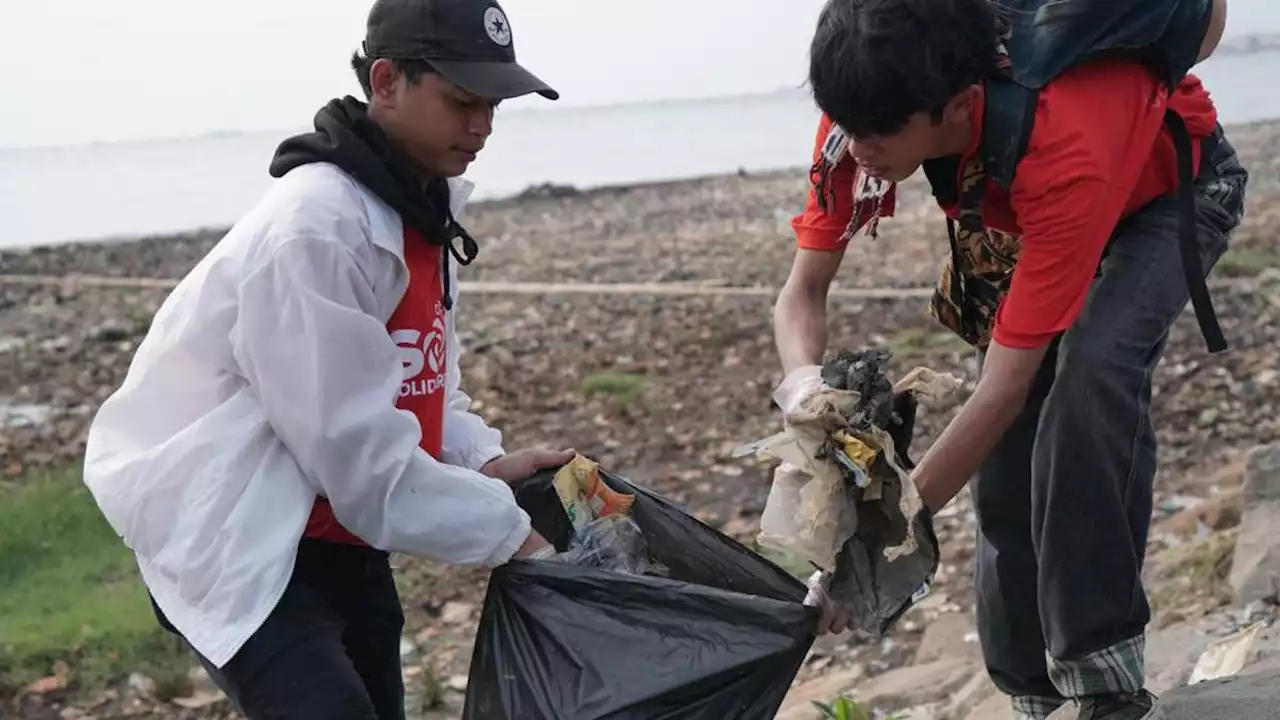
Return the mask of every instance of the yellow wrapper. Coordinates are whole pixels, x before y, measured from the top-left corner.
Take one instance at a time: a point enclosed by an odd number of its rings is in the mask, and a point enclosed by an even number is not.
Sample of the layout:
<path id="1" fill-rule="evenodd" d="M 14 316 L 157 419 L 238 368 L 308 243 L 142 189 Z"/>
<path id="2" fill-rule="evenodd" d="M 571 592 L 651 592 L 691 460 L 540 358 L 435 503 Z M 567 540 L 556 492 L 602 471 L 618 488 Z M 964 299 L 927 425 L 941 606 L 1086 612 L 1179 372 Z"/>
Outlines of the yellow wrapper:
<path id="1" fill-rule="evenodd" d="M 559 498 L 573 527 L 578 530 L 594 520 L 612 515 L 628 515 L 635 498 L 628 494 L 617 492 L 608 487 L 600 477 L 597 463 L 578 454 L 573 460 L 558 471 L 554 479 L 554 484 Z"/>
<path id="2" fill-rule="evenodd" d="M 834 438 L 843 444 L 843 448 L 849 459 L 863 469 L 868 471 L 879 451 L 863 441 L 844 431 L 840 430 L 834 433 Z"/>

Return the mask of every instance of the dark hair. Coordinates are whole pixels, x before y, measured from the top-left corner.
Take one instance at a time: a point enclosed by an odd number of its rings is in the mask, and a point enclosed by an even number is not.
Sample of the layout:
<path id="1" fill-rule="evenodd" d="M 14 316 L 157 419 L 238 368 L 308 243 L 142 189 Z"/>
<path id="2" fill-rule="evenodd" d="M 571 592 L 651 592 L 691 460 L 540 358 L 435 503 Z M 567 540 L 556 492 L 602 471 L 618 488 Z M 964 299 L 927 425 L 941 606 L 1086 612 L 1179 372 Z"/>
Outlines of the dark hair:
<path id="1" fill-rule="evenodd" d="M 358 50 L 352 54 L 350 64 L 367 99 L 372 97 L 372 90 L 370 76 L 372 64 L 379 58 L 363 56 Z M 433 73 L 434 69 L 426 61 L 418 60 L 392 59 L 393 63 L 406 77 L 409 82 L 416 84 L 422 75 Z"/>
<path id="2" fill-rule="evenodd" d="M 816 104 L 833 122 L 855 137 L 891 135 L 901 130 L 913 114 L 927 111 L 936 123 L 947 103 L 958 93 L 994 71 L 998 21 L 990 0 L 828 0 L 821 14 L 811 45 L 809 80 Z"/>

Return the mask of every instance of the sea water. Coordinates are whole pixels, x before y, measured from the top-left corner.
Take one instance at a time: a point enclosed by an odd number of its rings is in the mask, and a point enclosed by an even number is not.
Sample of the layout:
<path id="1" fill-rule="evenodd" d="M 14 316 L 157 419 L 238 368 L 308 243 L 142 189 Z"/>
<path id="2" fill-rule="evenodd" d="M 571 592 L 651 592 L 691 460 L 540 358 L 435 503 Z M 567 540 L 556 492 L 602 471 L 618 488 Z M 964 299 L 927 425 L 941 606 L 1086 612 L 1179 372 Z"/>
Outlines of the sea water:
<path id="1" fill-rule="evenodd" d="M 758 95 L 584 108 L 499 110 L 492 138 L 467 176 L 478 185 L 474 199 L 511 196 L 534 184 L 553 183 L 584 188 L 734 172 L 806 167 L 810 161 L 818 114 L 807 91 L 796 89 Z M 0 150 L 0 248 L 185 231 L 200 228 L 228 226 L 253 205 L 272 181 L 267 170 L 275 146 L 291 133 L 309 129 L 310 118 L 301 118 L 298 126 L 276 132 L 228 133 L 181 139 Z M 1280 118 L 1280 93 L 1274 92 L 1274 78 L 1280 74 L 1280 51 L 1212 58 L 1196 69 L 1218 104 L 1224 124 Z M 328 98 L 317 98 L 318 109 Z"/>

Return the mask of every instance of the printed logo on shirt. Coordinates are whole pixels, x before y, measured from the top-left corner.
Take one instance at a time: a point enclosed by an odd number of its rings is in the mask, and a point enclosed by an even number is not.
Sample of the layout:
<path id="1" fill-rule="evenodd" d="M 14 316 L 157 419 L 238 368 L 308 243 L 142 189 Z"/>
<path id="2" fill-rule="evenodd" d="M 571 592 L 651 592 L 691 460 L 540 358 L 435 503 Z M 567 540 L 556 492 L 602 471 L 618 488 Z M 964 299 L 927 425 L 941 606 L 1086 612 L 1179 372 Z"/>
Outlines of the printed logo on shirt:
<path id="1" fill-rule="evenodd" d="M 430 370 L 434 374 L 443 372 L 445 365 L 445 349 L 444 342 L 445 330 L 443 321 L 438 316 L 433 322 L 432 328 L 423 344 L 427 363 Z"/>
<path id="2" fill-rule="evenodd" d="M 436 303 L 435 314 L 429 331 L 425 332 L 414 329 L 403 329 L 392 331 L 391 336 L 399 349 L 403 371 L 403 380 L 400 393 L 401 397 L 432 395 L 444 389 L 446 380 L 445 345 L 445 329 L 442 303 Z"/>

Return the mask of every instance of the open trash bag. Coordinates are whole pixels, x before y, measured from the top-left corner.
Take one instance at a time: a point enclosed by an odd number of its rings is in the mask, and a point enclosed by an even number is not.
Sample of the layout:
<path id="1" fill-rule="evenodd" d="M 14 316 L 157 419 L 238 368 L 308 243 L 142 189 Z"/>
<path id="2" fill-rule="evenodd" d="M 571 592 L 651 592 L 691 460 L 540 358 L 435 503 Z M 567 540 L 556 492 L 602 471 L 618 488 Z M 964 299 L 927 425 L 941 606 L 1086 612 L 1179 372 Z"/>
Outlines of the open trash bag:
<path id="1" fill-rule="evenodd" d="M 938 565 L 938 544 L 930 517 L 908 475 L 913 465 L 907 454 L 914 430 L 915 413 L 919 399 L 939 399 L 959 387 L 960 379 L 917 367 L 893 385 L 884 371 L 892 354 L 885 348 L 874 347 L 855 352 L 840 352 L 822 367 L 823 385 L 789 415 L 785 431 L 739 449 L 739 454 L 754 454 L 784 462 L 771 488 L 761 520 L 760 545 L 794 555 L 828 574 L 827 595 L 853 612 L 853 630 L 871 637 L 881 637 L 913 603 L 927 593 Z"/>
<path id="2" fill-rule="evenodd" d="M 658 495 L 602 469 L 581 456 L 557 472 L 545 471 L 516 487 L 516 498 L 532 517 L 533 525 L 561 553 L 552 560 L 515 560 L 495 570 L 489 581 L 471 664 L 464 714 L 466 720 L 534 719 L 773 719 L 812 643 L 817 611 L 802 604 L 807 588 L 778 566 L 697 520 Z"/>

